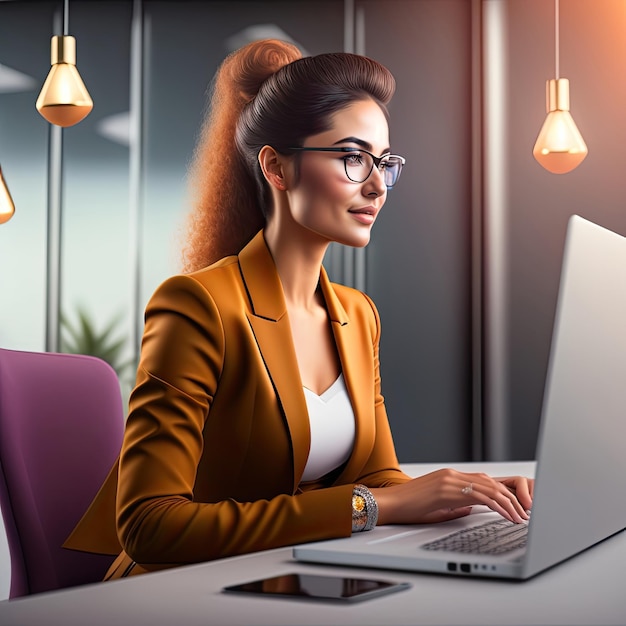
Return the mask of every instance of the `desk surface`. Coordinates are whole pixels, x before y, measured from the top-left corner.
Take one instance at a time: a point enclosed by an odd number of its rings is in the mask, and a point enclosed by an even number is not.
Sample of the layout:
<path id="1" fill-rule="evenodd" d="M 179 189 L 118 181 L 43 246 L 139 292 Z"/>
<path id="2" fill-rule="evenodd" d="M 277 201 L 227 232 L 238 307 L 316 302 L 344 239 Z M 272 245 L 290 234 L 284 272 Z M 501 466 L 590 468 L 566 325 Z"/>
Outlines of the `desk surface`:
<path id="1" fill-rule="evenodd" d="M 537 625 L 622 625 L 626 623 L 626 533 L 620 533 L 572 559 L 525 582 L 512 582 L 418 574 L 360 568 L 356 569 L 296 563 L 291 556 L 291 547 L 143 575 L 121 581 L 97 584 L 0 603 L 0 624 L 8 626 L 28 625 L 64 626 L 107 625 L 155 626 L 266 625 L 399 625 Z M 293 571 L 368 576 L 411 582 L 412 589 L 348 606 L 315 601 L 243 597 L 221 593 L 225 585 Z M 452 464 L 462 470 L 486 471 L 494 475 L 533 474 L 533 463 L 504 463 L 500 464 Z M 439 466 L 429 465 L 403 465 L 410 475 L 419 475 Z"/>

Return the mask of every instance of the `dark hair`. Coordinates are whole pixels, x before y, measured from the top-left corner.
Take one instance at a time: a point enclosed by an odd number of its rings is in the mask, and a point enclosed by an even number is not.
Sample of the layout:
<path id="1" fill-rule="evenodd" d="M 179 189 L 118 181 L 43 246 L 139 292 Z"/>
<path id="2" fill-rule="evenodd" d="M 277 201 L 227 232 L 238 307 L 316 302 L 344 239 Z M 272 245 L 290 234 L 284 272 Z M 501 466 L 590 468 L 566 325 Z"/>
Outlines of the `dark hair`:
<path id="1" fill-rule="evenodd" d="M 184 259 L 187 271 L 197 269 L 228 254 L 236 254 L 263 225 L 270 206 L 269 190 L 257 160 L 260 149 L 269 144 L 281 153 L 291 154 L 290 148 L 301 146 L 306 138 L 329 129 L 332 115 L 358 100 L 373 99 L 384 112 L 395 91 L 395 80 L 387 68 L 367 57 L 346 53 L 331 53 L 301 58 L 296 46 L 276 40 L 263 40 L 252 43 L 230 55 L 225 61 L 216 77 L 210 111 L 196 150 L 193 171 L 199 199 L 191 216 L 189 238 Z"/>

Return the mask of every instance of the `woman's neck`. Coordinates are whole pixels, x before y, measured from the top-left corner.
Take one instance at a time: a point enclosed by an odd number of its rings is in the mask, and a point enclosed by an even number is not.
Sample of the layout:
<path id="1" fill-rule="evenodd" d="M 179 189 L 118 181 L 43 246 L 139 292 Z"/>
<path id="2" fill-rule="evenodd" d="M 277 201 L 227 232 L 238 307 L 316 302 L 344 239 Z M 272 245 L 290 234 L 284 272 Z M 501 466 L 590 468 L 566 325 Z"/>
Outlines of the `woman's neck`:
<path id="1" fill-rule="evenodd" d="M 281 281 L 286 301 L 289 308 L 297 308 L 311 311 L 319 306 L 320 298 L 318 291 L 319 278 L 324 255 L 328 246 L 328 242 L 322 241 L 316 236 L 309 236 L 300 229 L 283 229 L 276 227 L 270 222 L 267 226 L 264 233 L 267 245 L 271 252 Z"/>

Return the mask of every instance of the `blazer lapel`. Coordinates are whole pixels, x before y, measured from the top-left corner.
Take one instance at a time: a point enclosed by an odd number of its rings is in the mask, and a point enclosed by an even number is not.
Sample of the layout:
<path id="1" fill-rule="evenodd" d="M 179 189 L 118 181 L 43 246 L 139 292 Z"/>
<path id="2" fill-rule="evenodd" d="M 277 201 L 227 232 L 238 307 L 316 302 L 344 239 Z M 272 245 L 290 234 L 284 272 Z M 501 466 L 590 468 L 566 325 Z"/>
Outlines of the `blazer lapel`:
<path id="1" fill-rule="evenodd" d="M 239 254 L 239 262 L 244 282 L 250 298 L 251 308 L 248 318 L 283 412 L 292 443 L 295 490 L 303 474 L 310 448 L 310 434 L 307 409 L 281 283 L 273 260 L 261 230 Z M 351 323 L 323 267 L 320 276 L 320 284 L 326 303 L 346 385 L 355 415 L 356 429 L 354 451 L 336 482 L 349 482 L 359 475 L 371 452 L 375 436 L 374 394 L 375 386 L 371 339 L 365 328 L 355 320 Z"/>
<path id="2" fill-rule="evenodd" d="M 244 282 L 250 298 L 251 310 L 248 314 L 249 321 L 279 401 L 292 442 L 294 476 L 293 481 L 294 492 L 299 482 L 305 467 L 310 447 L 310 435 L 307 409 L 281 283 L 273 260 L 261 230 L 239 254 L 239 262 Z"/>
<path id="3" fill-rule="evenodd" d="M 354 450 L 344 469 L 335 482 L 340 483 L 351 482 L 359 476 L 368 459 L 374 444 L 375 434 L 374 394 L 375 388 L 372 347 L 369 335 L 365 336 L 363 326 L 355 320 L 351 322 L 328 278 L 326 271 L 322 268 L 320 283 L 327 305 L 344 378 L 355 416 L 356 428 Z"/>

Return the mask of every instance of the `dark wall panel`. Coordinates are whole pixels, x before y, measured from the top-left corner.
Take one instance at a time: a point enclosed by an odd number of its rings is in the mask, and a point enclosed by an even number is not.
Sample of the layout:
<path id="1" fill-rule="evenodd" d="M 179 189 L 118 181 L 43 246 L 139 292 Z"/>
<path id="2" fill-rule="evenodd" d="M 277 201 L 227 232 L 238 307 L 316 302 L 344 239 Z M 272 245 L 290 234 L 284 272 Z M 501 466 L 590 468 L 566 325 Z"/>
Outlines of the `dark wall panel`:
<path id="1" fill-rule="evenodd" d="M 387 0 L 383 3 L 371 1 L 357 3 L 365 12 L 365 53 L 388 65 L 397 79 L 397 92 L 391 107 L 391 144 L 394 151 L 408 158 L 401 182 L 390 193 L 367 250 L 367 289 L 380 310 L 383 326 L 381 351 L 383 390 L 401 462 L 467 460 L 470 454 L 471 400 L 471 182 L 470 178 L 471 148 L 470 102 L 471 94 L 471 3 L 464 0 L 421 0 L 417 1 Z"/>

